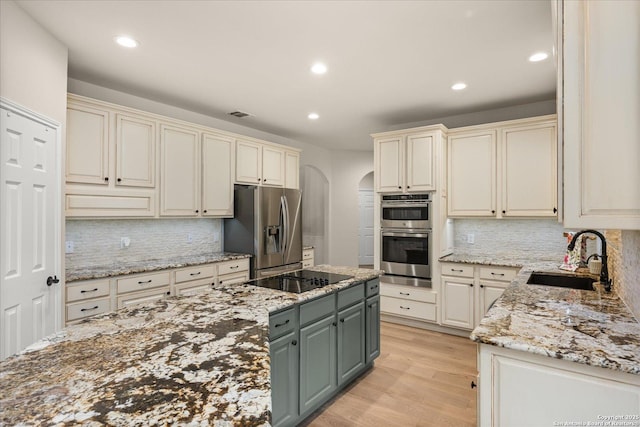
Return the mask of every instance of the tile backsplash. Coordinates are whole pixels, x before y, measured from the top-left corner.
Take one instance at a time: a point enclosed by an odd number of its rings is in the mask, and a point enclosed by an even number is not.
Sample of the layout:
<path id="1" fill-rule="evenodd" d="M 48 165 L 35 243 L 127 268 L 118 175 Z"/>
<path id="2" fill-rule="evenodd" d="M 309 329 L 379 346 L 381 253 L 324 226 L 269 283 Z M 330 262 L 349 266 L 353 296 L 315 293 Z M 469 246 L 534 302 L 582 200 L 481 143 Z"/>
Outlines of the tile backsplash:
<path id="1" fill-rule="evenodd" d="M 607 240 L 609 261 L 608 263 L 610 276 L 614 281 L 613 288 L 624 301 L 638 320 L 640 320 L 640 231 L 636 230 L 627 231 L 613 230 L 607 230 L 605 235 Z"/>
<path id="2" fill-rule="evenodd" d="M 454 246 L 456 250 L 474 254 L 483 255 L 489 253 L 520 252 L 524 251 L 542 254 L 561 262 L 566 251 L 567 240 L 563 235 L 564 227 L 554 219 L 454 219 Z M 472 235 L 473 244 L 469 242 L 469 235 Z"/>
<path id="3" fill-rule="evenodd" d="M 218 219 L 118 219 L 116 220 L 66 220 L 65 241 L 73 241 L 74 253 L 65 255 L 66 269 L 81 268 L 89 266 L 106 265 L 121 262 L 127 262 L 169 258 L 175 256 L 194 255 L 222 251 L 222 220 Z M 131 240 L 129 247 L 121 249 L 121 237 L 127 237 Z"/>

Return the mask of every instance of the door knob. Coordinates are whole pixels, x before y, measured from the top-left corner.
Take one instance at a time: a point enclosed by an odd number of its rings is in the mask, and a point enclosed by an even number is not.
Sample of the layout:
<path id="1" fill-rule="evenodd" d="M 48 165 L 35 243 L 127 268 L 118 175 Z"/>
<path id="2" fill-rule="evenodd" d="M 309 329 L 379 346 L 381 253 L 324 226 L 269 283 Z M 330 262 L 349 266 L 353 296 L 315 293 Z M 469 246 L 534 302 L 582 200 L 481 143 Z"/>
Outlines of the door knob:
<path id="1" fill-rule="evenodd" d="M 55 284 L 59 283 L 59 279 L 54 275 L 53 277 L 49 276 L 46 281 L 47 286 L 52 286 L 50 285 Z"/>

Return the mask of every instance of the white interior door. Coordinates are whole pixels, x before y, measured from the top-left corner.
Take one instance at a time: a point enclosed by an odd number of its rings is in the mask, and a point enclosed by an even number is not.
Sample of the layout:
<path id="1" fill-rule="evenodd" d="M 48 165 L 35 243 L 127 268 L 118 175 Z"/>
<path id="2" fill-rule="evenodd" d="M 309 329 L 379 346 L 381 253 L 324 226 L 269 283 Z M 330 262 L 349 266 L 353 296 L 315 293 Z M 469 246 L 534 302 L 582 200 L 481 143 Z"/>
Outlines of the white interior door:
<path id="1" fill-rule="evenodd" d="M 359 231 L 359 265 L 373 265 L 374 253 L 374 198 L 372 190 L 361 190 L 359 192 L 359 208 L 360 212 Z"/>
<path id="2" fill-rule="evenodd" d="M 0 238 L 1 243 L 0 262 L 0 358 L 4 359 L 53 332 L 60 324 L 60 284 L 47 285 L 48 276 L 61 276 L 60 258 L 58 249 L 60 240 L 60 189 L 56 159 L 58 136 L 57 128 L 27 114 L 23 115 L 4 104 L 0 110 L 0 129 L 1 133 L 0 168 L 1 181 Z"/>

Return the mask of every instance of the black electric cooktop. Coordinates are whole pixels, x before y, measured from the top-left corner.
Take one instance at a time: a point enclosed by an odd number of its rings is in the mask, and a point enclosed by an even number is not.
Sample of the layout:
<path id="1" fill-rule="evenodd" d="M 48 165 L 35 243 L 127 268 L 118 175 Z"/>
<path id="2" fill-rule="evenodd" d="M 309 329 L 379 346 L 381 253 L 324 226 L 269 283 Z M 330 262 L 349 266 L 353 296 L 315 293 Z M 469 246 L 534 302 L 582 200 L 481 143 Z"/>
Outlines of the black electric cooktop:
<path id="1" fill-rule="evenodd" d="M 345 280 L 353 278 L 354 276 L 345 275 L 308 270 L 301 270 L 256 280 L 249 282 L 249 284 L 256 286 L 296 293 L 302 293 L 319 288 Z"/>

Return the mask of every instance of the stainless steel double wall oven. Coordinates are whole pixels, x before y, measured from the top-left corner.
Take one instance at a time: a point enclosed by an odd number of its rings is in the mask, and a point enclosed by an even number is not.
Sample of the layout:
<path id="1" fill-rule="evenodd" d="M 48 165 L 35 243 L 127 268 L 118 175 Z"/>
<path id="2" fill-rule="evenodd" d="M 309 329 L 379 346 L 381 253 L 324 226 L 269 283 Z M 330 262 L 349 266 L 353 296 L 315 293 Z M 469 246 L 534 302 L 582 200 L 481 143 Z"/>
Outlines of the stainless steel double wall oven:
<path id="1" fill-rule="evenodd" d="M 431 268 L 430 261 L 432 246 L 431 197 L 429 193 L 419 194 L 383 195 L 381 205 L 381 268 L 385 271 L 388 278 L 394 283 L 418 286 L 431 287 Z"/>

